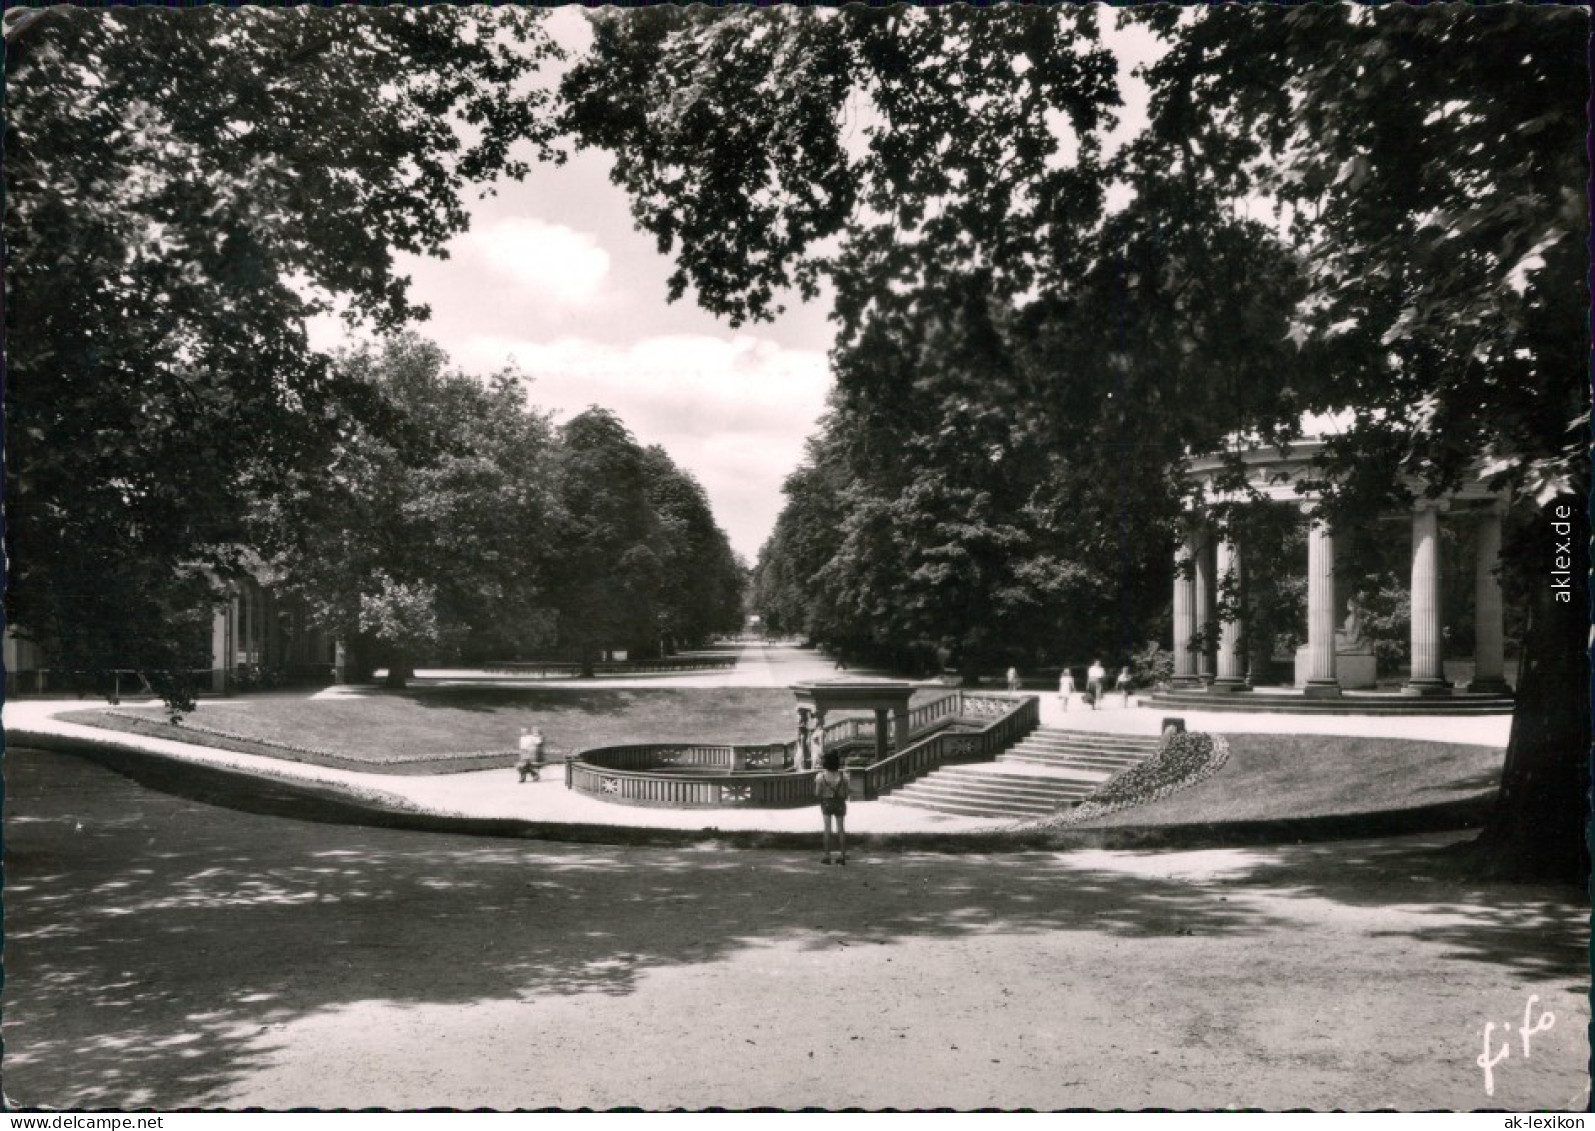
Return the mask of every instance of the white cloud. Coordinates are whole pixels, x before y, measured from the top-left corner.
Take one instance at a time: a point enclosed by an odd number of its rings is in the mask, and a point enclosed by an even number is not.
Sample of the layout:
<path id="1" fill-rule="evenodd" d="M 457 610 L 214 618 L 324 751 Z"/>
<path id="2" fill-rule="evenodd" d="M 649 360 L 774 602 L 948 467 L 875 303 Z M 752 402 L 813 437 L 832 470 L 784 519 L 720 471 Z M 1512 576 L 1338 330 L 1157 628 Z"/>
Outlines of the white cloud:
<path id="1" fill-rule="evenodd" d="M 500 220 L 465 237 L 469 247 L 540 300 L 565 305 L 579 306 L 590 303 L 599 293 L 610 272 L 610 257 L 592 234 L 537 219 L 516 217 Z"/>
<path id="2" fill-rule="evenodd" d="M 780 485 L 801 460 L 804 444 L 824 410 L 830 379 L 825 355 L 818 351 L 789 349 L 753 336 L 666 335 L 618 345 L 571 337 L 543 343 L 488 336 L 474 337 L 458 349 L 453 359 L 468 371 L 487 372 L 514 360 L 530 381 L 528 401 L 567 419 L 594 404 L 613 410 L 642 443 L 661 445 L 678 465 L 692 472 L 704 486 L 718 519 L 737 550 L 751 560 L 771 529 L 783 502 Z"/>

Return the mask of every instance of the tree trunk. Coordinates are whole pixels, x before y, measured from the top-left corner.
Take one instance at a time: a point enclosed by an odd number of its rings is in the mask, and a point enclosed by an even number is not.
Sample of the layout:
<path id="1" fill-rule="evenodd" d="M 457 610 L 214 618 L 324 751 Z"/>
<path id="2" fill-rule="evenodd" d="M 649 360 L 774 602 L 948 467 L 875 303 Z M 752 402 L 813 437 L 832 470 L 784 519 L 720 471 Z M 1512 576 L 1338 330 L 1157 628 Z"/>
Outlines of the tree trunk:
<path id="1" fill-rule="evenodd" d="M 362 634 L 354 633 L 345 639 L 345 656 L 344 679 L 347 684 L 368 683 L 372 681 L 375 668 L 375 663 L 371 641 Z"/>
<path id="2" fill-rule="evenodd" d="M 404 690 L 407 686 L 407 681 L 414 669 L 408 658 L 403 653 L 395 653 L 390 660 L 383 685 L 386 689 L 395 690 Z"/>
<path id="3" fill-rule="evenodd" d="M 1493 813 L 1473 848 L 1479 853 L 1481 872 L 1491 877 L 1588 883 L 1590 850 L 1586 839 L 1590 789 L 1591 708 L 1588 654 L 1590 623 L 1588 571 L 1590 526 L 1583 498 L 1562 496 L 1545 509 L 1545 537 L 1532 539 L 1539 560 L 1528 559 L 1533 592 L 1516 693 L 1517 697 L 1502 782 Z"/>

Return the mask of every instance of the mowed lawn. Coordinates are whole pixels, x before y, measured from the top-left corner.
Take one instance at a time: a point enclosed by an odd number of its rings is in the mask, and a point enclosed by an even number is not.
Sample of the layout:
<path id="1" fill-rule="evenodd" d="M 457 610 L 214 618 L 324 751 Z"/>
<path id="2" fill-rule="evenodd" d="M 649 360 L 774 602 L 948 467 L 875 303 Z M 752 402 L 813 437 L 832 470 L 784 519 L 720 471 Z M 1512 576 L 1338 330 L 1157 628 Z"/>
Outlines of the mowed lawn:
<path id="1" fill-rule="evenodd" d="M 1412 808 L 1480 796 L 1497 788 L 1505 756 L 1504 748 L 1383 738 L 1318 735 L 1247 734 L 1228 735 L 1230 758 L 1214 776 L 1160 800 L 1080 823 L 1079 827 L 1194 824 L 1363 813 Z"/>
<path id="2" fill-rule="evenodd" d="M 446 773 L 510 765 L 521 727 L 540 727 L 549 760 L 601 746 L 654 742 L 769 743 L 795 738 L 795 700 L 789 690 L 760 688 L 572 689 L 522 688 L 431 688 L 314 700 L 288 694 L 205 701 L 183 726 L 171 727 L 157 707 L 72 711 L 62 718 L 120 730 L 321 765 L 402 774 Z M 1497 787 L 1505 752 L 1499 748 L 1398 739 L 1319 735 L 1230 734 L 1230 760 L 1212 777 L 1168 797 L 1092 820 L 1076 827 L 1201 824 L 1360 813 L 1409 808 L 1482 796 Z M 940 694 L 926 690 L 914 696 L 916 705 Z"/>
<path id="3" fill-rule="evenodd" d="M 312 700 L 297 696 L 264 696 L 203 702 L 182 726 L 170 727 L 157 707 L 72 712 L 62 718 L 124 731 L 321 764 L 408 773 L 475 769 L 511 758 L 522 727 L 540 727 L 545 738 L 545 757 L 553 760 L 594 747 L 651 742 L 764 743 L 790 740 L 796 736 L 795 700 L 790 690 L 757 688 L 663 689 L 426 688 L 407 692 L 377 692 L 366 696 Z M 223 731 L 234 740 L 206 731 Z"/>

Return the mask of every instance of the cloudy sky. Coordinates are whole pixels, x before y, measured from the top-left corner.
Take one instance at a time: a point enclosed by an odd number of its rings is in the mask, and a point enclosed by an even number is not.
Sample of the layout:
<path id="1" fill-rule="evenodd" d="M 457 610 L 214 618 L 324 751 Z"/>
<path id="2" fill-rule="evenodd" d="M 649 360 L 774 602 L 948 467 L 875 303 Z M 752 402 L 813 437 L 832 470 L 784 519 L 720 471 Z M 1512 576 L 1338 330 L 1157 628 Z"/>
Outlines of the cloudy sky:
<path id="1" fill-rule="evenodd" d="M 497 196 L 474 203 L 471 231 L 451 241 L 448 261 L 405 257 L 399 268 L 413 278 L 412 297 L 431 306 L 432 319 L 417 330 L 438 343 L 467 372 L 487 373 L 513 360 L 531 380 L 528 400 L 565 420 L 593 404 L 612 409 L 643 444 L 658 444 L 700 480 L 735 550 L 752 564 L 782 505 L 781 483 L 801 460 L 804 440 L 813 432 L 830 384 L 826 355 L 832 339 L 827 301 L 804 306 L 793 299 L 781 320 L 736 330 L 696 308 L 690 295 L 673 304 L 666 301 L 670 263 L 656 252 L 652 238 L 635 230 L 624 193 L 608 181 L 609 156 L 591 151 L 573 154 L 564 168 L 537 166 L 524 182 L 500 184 Z M 566 46 L 579 50 L 588 38 L 581 9 L 568 7 L 551 12 L 550 28 Z"/>

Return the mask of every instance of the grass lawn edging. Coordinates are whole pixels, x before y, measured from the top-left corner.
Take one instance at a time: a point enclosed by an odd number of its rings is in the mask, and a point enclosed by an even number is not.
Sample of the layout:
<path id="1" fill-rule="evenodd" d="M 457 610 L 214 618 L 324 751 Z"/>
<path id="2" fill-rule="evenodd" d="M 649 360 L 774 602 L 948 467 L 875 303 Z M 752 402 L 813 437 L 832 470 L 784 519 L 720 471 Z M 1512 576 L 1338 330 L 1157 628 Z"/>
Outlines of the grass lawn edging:
<path id="1" fill-rule="evenodd" d="M 770 832 L 755 830 L 677 829 L 550 822 L 440 814 L 400 805 L 394 799 L 365 796 L 347 786 L 202 762 L 107 739 L 16 729 L 7 732 L 6 743 L 85 757 L 150 788 L 200 802 L 265 815 L 318 822 L 465 835 L 626 846 L 701 846 L 707 843 L 726 848 L 811 850 L 822 839 L 817 815 L 813 832 Z M 1482 825 L 1494 802 L 1492 796 L 1382 812 L 1213 824 L 1103 828 L 1011 827 L 986 831 L 925 833 L 849 832 L 858 847 L 881 850 L 956 853 L 1063 851 L 1079 849 L 1168 850 L 1386 837 L 1471 829 Z"/>
<path id="2" fill-rule="evenodd" d="M 217 749 L 349 771 L 397 775 L 424 775 L 473 771 L 512 766 L 517 756 L 517 749 L 463 752 L 442 758 L 418 759 L 389 763 L 377 763 L 346 757 L 332 751 L 232 732 L 190 719 L 178 724 L 125 711 L 91 709 L 61 715 L 63 721 L 98 727 L 106 731 L 179 742 L 189 741 L 189 736 L 205 740 L 195 744 Z"/>

